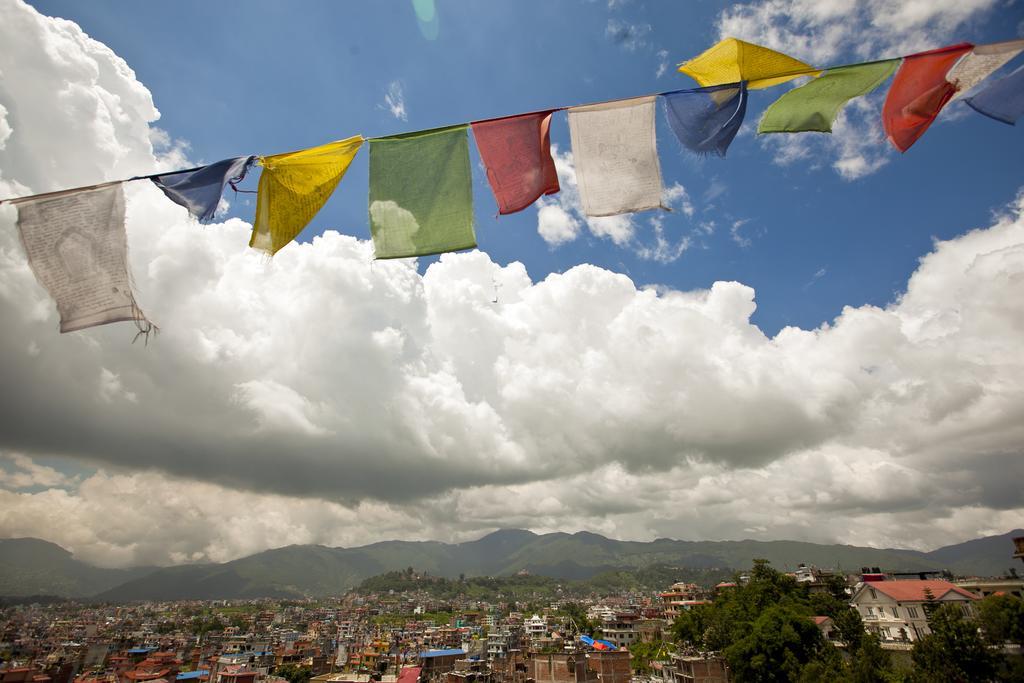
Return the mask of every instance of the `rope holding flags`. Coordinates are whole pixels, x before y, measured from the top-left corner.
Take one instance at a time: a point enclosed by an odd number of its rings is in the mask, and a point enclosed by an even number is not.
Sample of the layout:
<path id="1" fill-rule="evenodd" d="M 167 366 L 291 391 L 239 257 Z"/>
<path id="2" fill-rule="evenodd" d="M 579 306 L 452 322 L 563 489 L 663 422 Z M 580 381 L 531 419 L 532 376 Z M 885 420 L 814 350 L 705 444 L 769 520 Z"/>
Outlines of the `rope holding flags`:
<path id="1" fill-rule="evenodd" d="M 870 94 L 892 78 L 880 115 L 887 138 L 903 153 L 923 135 L 946 104 L 959 98 L 984 116 L 1012 125 L 1024 115 L 1024 66 L 1000 78 L 990 78 L 1024 51 L 1024 39 L 981 45 L 961 43 L 903 57 L 819 69 L 775 50 L 728 37 L 677 68 L 697 81 L 699 87 L 650 95 L 507 116 L 367 140 L 360 135 L 301 150 L 267 156 L 238 156 L 200 167 L 7 200 L 19 208 L 17 225 L 33 273 L 57 304 L 62 333 L 129 319 L 144 335 L 157 330 L 137 305 L 128 268 L 123 183 L 147 179 L 202 224 L 214 220 L 226 186 L 240 183 L 254 164 L 261 168 L 250 246 L 272 255 L 294 240 L 327 202 L 364 143 L 369 142 L 369 224 L 377 259 L 416 257 L 476 247 L 468 132 L 471 128 L 500 216 L 515 213 L 561 190 L 550 146 L 550 129 L 553 113 L 566 109 L 582 209 L 587 216 L 609 216 L 662 208 L 663 186 L 656 140 L 656 100 L 662 98 L 665 119 L 680 145 L 697 154 L 724 156 L 747 115 L 748 89 L 763 89 L 805 76 L 807 82 L 782 94 L 764 111 L 757 134 L 830 132 L 840 111 L 850 100 Z"/>

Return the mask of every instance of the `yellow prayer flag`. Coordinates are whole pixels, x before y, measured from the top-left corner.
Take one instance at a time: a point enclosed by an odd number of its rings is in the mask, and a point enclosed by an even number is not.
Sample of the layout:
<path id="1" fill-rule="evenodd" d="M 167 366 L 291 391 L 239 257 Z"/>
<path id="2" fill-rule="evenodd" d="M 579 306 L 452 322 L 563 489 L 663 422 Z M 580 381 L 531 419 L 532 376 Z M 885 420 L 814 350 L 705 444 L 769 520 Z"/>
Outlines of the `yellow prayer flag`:
<path id="1" fill-rule="evenodd" d="M 256 215 L 249 247 L 262 250 L 272 255 L 294 239 L 325 204 L 357 153 L 364 140 L 358 136 L 303 150 L 258 158 L 263 170 L 259 179 Z"/>
<path id="2" fill-rule="evenodd" d="M 696 58 L 682 64 L 678 70 L 694 78 L 702 87 L 747 81 L 747 88 L 758 89 L 782 83 L 802 75 L 819 75 L 821 71 L 789 56 L 761 46 L 733 38 L 726 38 L 710 48 Z"/>

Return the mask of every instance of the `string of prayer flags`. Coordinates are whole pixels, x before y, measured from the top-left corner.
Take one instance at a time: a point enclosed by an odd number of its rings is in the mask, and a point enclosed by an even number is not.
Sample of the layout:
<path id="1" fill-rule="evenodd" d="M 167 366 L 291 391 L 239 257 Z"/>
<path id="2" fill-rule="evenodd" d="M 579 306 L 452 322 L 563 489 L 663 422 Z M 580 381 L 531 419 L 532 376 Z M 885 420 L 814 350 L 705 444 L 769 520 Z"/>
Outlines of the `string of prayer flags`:
<path id="1" fill-rule="evenodd" d="M 127 238 L 125 224 L 125 202 L 121 181 L 92 187 L 46 194 L 16 201 L 18 212 L 17 224 L 30 267 L 38 281 L 55 301 L 60 318 L 60 332 L 64 333 L 120 321 L 135 321 L 141 334 L 147 335 L 155 328 L 139 308 L 132 290 L 127 254 Z"/>
<path id="2" fill-rule="evenodd" d="M 974 95 L 963 99 L 967 104 L 981 114 L 1010 125 L 1014 125 L 1016 121 L 1024 115 L 1024 65 L 1008 75 L 991 83 Z"/>
<path id="3" fill-rule="evenodd" d="M 782 83 L 803 75 L 818 75 L 820 71 L 803 62 L 784 54 L 765 47 L 733 38 L 725 38 L 697 57 L 679 66 L 678 71 L 691 76 L 702 86 L 730 84 L 746 81 L 749 89 L 759 89 Z"/>
<path id="4" fill-rule="evenodd" d="M 476 247 L 467 124 L 380 138 L 369 139 L 369 212 L 371 233 L 377 259 L 423 256 Z"/>
<path id="5" fill-rule="evenodd" d="M 475 141 L 487 173 L 487 178 L 499 207 L 499 214 L 509 214 L 517 212 L 533 204 L 540 196 L 557 193 L 560 189 L 556 170 L 550 151 L 550 124 L 554 110 L 475 122 L 471 124 Z"/>
<path id="6" fill-rule="evenodd" d="M 951 99 L 956 99 L 965 95 L 977 85 L 1024 50 L 1024 39 L 1008 41 L 977 46 L 955 63 L 948 73 L 946 79 L 958 89 Z"/>
<path id="7" fill-rule="evenodd" d="M 258 158 L 263 169 L 259 181 L 256 214 L 249 246 L 272 255 L 292 241 L 324 205 L 345 173 L 363 143 L 363 138 L 359 135 L 304 150 Z"/>
<path id="8" fill-rule="evenodd" d="M 661 208 L 662 181 L 656 145 L 655 122 L 655 96 L 650 96 L 570 108 L 568 114 L 571 142 L 575 161 L 578 187 L 583 210 L 587 216 L 608 216 Z"/>
<path id="9" fill-rule="evenodd" d="M 758 125 L 758 134 L 808 131 L 831 132 L 833 123 L 839 112 L 851 99 L 869 94 L 893 75 L 900 63 L 899 58 L 828 69 L 819 77 L 784 94 L 767 109 Z"/>
<path id="10" fill-rule="evenodd" d="M 907 56 L 897 72 L 886 98 L 882 111 L 883 127 L 891 143 L 903 153 L 921 137 L 956 91 L 956 86 L 946 80 L 946 76 L 953 64 L 974 47 L 969 43 L 959 44 Z"/>
<path id="11" fill-rule="evenodd" d="M 713 153 L 723 157 L 743 122 L 747 104 L 747 89 L 744 82 L 735 85 L 715 86 L 692 90 L 683 90 L 662 95 L 669 124 L 680 144 L 699 154 Z"/>
<path id="12" fill-rule="evenodd" d="M 170 200 L 184 207 L 201 223 L 206 223 L 212 220 L 218 207 L 226 184 L 235 184 L 243 180 L 255 157 L 249 156 L 223 160 L 200 168 L 163 174 L 149 177 L 157 185 Z"/>

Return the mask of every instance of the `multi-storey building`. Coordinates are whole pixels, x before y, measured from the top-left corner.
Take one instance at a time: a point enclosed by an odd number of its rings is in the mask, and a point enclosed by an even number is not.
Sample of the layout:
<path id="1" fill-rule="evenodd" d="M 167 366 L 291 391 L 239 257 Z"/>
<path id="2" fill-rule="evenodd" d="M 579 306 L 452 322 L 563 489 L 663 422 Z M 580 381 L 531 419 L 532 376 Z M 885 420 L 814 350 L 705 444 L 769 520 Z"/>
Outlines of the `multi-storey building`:
<path id="1" fill-rule="evenodd" d="M 933 579 L 929 580 L 901 580 L 864 582 L 853 594 L 851 604 L 859 611 L 868 631 L 878 634 L 883 641 L 915 641 L 930 633 L 924 604 L 934 601 L 936 605 L 958 604 L 966 616 L 974 616 L 973 603 L 980 599 L 977 595 L 947 581 Z"/>

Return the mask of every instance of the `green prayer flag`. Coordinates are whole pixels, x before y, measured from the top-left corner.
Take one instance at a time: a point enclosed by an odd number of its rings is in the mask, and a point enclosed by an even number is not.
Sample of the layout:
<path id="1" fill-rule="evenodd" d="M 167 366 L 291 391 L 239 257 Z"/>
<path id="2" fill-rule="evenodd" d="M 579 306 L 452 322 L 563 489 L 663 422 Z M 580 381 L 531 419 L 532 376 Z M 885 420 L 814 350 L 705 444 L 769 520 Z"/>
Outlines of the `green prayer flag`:
<path id="1" fill-rule="evenodd" d="M 819 77 L 798 88 L 791 90 L 783 95 L 767 109 L 760 122 L 758 129 L 759 134 L 769 133 L 810 131 L 831 132 L 834 119 L 842 107 L 851 99 L 868 94 L 879 86 L 895 72 L 901 60 L 893 59 L 829 69 Z"/>
<path id="2" fill-rule="evenodd" d="M 472 191 L 467 124 L 374 139 L 369 139 L 369 212 L 371 232 L 377 259 L 423 256 L 476 247 L 473 220 Z"/>

